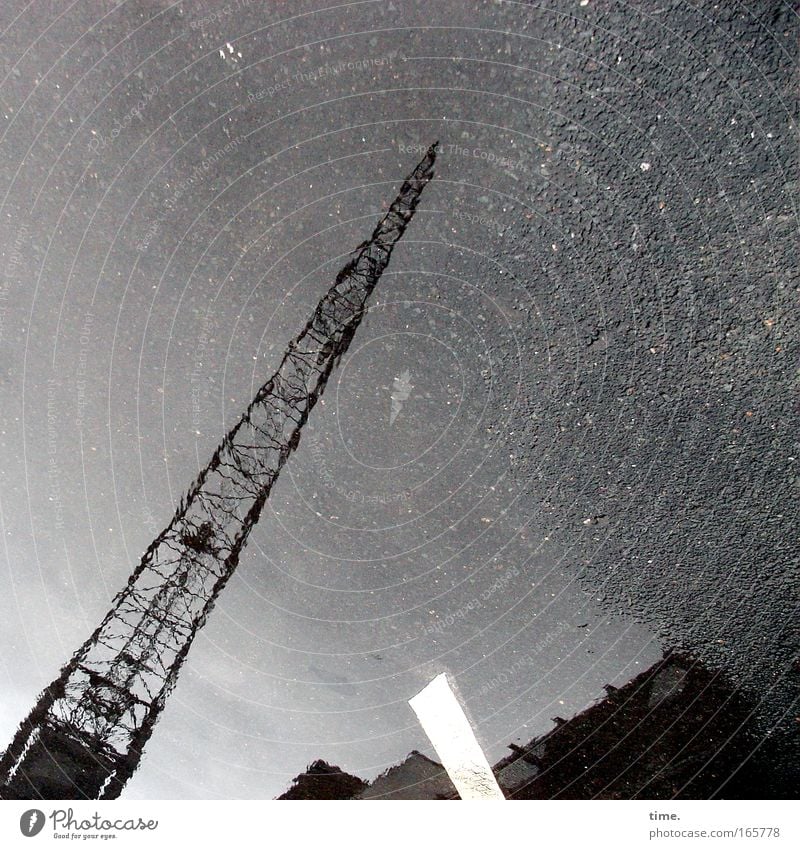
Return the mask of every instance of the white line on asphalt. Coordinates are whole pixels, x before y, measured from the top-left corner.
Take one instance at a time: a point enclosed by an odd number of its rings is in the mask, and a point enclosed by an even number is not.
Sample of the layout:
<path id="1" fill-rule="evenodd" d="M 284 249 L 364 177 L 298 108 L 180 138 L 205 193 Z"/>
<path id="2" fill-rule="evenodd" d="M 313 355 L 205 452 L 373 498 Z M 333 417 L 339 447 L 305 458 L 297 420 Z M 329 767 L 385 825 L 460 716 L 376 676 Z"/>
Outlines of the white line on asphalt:
<path id="1" fill-rule="evenodd" d="M 449 684 L 445 673 L 441 673 L 409 702 L 436 751 L 444 767 L 462 799 L 490 799 L 501 800 L 505 798 L 495 779 L 490 766 L 459 701 Z"/>

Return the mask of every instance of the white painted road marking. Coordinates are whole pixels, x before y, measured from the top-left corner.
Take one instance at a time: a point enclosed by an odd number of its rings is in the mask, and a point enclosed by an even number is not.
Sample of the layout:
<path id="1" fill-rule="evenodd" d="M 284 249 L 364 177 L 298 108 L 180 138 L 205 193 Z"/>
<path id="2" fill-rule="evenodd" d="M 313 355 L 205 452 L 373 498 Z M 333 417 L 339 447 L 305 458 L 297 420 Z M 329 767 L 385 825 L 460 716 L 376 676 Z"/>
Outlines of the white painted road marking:
<path id="1" fill-rule="evenodd" d="M 446 674 L 442 673 L 413 698 L 408 701 L 436 751 L 444 767 L 462 799 L 488 799 L 501 800 L 505 799 L 461 705 L 449 684 Z"/>

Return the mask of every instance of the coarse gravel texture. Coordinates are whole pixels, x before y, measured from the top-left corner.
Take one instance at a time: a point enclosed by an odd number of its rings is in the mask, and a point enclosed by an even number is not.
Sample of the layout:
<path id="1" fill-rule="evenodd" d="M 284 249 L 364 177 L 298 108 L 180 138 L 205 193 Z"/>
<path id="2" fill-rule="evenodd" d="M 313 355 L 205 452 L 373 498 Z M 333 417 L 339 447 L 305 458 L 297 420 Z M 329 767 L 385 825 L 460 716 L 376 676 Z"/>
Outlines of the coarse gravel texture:
<path id="1" fill-rule="evenodd" d="M 573 567 L 605 607 L 632 612 L 657 630 L 667 644 L 687 646 L 711 665 L 724 668 L 759 702 L 762 722 L 796 741 L 798 557 L 798 280 L 797 223 L 798 173 L 796 12 L 787 3 L 627 4 L 591 2 L 571 17 L 532 7 L 529 31 L 549 20 L 548 39 L 561 47 L 542 56 L 539 98 L 548 102 L 548 114 L 536 121 L 545 150 L 537 174 L 519 193 L 531 199 L 512 210 L 526 222 L 509 228 L 505 255 L 524 254 L 512 268 L 537 302 L 544 332 L 524 345 L 528 361 L 543 363 L 526 387 L 515 424 L 519 477 L 526 482 L 532 503 L 547 516 L 553 542 L 569 549 Z"/>

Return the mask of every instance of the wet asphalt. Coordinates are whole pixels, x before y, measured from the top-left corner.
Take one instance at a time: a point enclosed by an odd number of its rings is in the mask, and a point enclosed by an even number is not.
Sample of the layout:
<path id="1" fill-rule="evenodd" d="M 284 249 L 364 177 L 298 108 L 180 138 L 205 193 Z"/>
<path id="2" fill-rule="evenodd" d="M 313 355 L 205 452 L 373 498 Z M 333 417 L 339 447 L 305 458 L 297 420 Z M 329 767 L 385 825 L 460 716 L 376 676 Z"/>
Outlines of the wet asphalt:
<path id="1" fill-rule="evenodd" d="M 442 670 L 449 673 L 491 760 L 600 698 L 605 683 L 625 683 L 674 645 L 728 674 L 754 706 L 760 729 L 796 747 L 798 537 L 797 16 L 788 3 L 581 2 L 415 2 L 174 4 L 136 1 L 118 7 L 66 6 L 45 19 L 17 3 L 3 7 L 0 269 L 0 522 L 0 650 L 4 684 L 0 731 L 8 740 L 40 690 L 100 620 L 149 542 L 168 523 L 177 500 L 267 376 L 351 250 L 364 240 L 427 144 L 440 140 L 437 174 L 377 290 L 371 308 L 288 464 L 237 572 L 196 644 L 127 794 L 129 798 L 274 797 L 316 757 L 370 779 L 413 749 L 431 750 L 406 701 Z"/>

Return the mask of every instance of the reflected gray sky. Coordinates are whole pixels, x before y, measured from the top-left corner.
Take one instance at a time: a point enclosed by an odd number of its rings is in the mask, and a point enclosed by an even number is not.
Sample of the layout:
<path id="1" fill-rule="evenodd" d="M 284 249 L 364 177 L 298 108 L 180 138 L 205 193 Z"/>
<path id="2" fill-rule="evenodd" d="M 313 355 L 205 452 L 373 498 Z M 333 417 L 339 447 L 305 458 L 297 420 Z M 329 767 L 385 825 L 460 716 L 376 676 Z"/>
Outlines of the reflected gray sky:
<path id="1" fill-rule="evenodd" d="M 515 334 L 527 328 L 508 320 L 496 295 L 437 267 L 457 268 L 459 250 L 441 243 L 420 258 L 419 239 L 436 242 L 446 218 L 435 207 L 447 188 L 442 184 L 424 207 L 381 282 L 378 296 L 275 489 L 237 572 L 198 638 L 127 797 L 275 796 L 311 760 L 322 757 L 368 779 L 414 750 L 430 748 L 406 701 L 442 669 L 451 673 L 490 758 L 498 759 L 506 744 L 546 730 L 553 715 L 570 715 L 599 694 L 604 683 L 625 680 L 657 657 L 657 648 L 643 628 L 601 616 L 570 570 L 568 555 L 549 543 L 546 523 L 511 475 L 513 442 L 504 431 L 500 383 L 518 379 L 498 358 L 515 354 Z M 316 272 L 289 290 L 296 310 L 280 305 L 280 284 L 266 279 L 247 302 L 228 296 L 231 280 L 224 280 L 211 312 L 180 311 L 180 294 L 162 290 L 172 309 L 136 310 L 137 293 L 131 287 L 131 305 L 98 295 L 91 321 L 67 318 L 56 354 L 86 374 L 52 372 L 53 344 L 31 356 L 31 373 L 46 376 L 42 392 L 25 390 L 25 450 L 17 474 L 18 497 L 5 502 L 3 518 L 12 571 L 2 640 L 22 662 L 5 660 L 15 697 L 5 702 L 4 726 L 9 737 L 29 701 L 100 618 L 154 531 L 168 520 L 175 500 L 259 382 L 274 368 L 295 311 L 304 315 L 337 264 L 323 260 Z M 394 378 L 408 371 L 411 387 L 394 422 L 390 423 Z M 138 350 L 124 340 L 147 336 Z"/>

